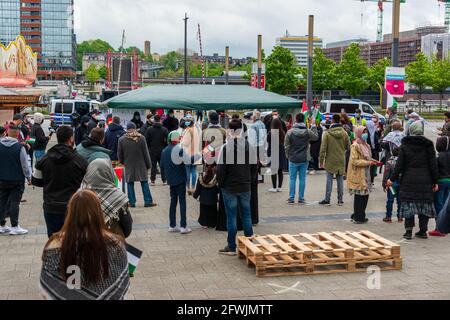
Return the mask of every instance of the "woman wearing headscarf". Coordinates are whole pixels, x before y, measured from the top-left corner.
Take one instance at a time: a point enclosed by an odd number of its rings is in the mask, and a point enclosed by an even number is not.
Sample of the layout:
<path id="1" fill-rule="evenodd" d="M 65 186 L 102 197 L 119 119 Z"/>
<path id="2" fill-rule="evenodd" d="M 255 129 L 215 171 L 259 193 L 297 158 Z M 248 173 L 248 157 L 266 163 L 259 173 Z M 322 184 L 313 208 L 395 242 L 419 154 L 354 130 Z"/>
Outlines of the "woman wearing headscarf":
<path id="1" fill-rule="evenodd" d="M 371 120 L 366 122 L 366 126 L 368 133 L 368 138 L 367 142 L 370 146 L 372 155 L 372 158 L 378 161 L 379 161 L 379 152 L 381 151 L 379 131 L 377 129 L 377 125 L 375 121 L 374 122 L 374 117 L 373 120 Z M 377 168 L 379 168 L 375 165 L 370 167 L 370 168 L 371 183 L 373 187 L 374 180 L 377 175 Z"/>
<path id="2" fill-rule="evenodd" d="M 115 180 L 115 173 L 110 161 L 105 159 L 97 159 L 90 163 L 82 183 L 82 189 L 88 189 L 96 193 L 100 200 L 106 226 L 108 230 L 125 238 L 126 238 L 131 234 L 133 221 L 129 209 L 128 197 L 116 186 Z"/>
<path id="3" fill-rule="evenodd" d="M 77 146 L 83 142 L 83 141 L 88 139 L 89 133 L 88 125 L 90 121 L 90 117 L 86 115 L 84 116 L 82 116 L 79 126 L 76 128 L 75 133 L 75 145 Z"/>
<path id="4" fill-rule="evenodd" d="M 350 156 L 347 174 L 347 184 L 350 194 L 355 196 L 354 199 L 354 213 L 351 218 L 355 224 L 363 224 L 368 222 L 366 215 L 366 208 L 368 203 L 369 195 L 371 191 L 370 174 L 370 166 L 376 165 L 379 163 L 372 158 L 371 146 L 367 143 L 369 136 L 367 128 L 362 126 L 358 126 L 354 129 L 356 138 L 350 149 Z"/>
<path id="5" fill-rule="evenodd" d="M 395 169 L 390 180 L 387 181 L 387 187 L 391 186 L 393 182 L 398 181 L 399 183 L 401 206 L 400 212 L 401 216 L 405 218 L 405 226 L 406 232 L 403 237 L 408 240 L 412 240 L 412 232 L 415 225 L 415 216 L 419 215 L 419 226 L 420 230 L 414 236 L 425 239 L 427 238 L 428 222 L 430 218 L 434 218 L 436 214 L 435 208 L 433 204 L 434 196 L 433 192 L 438 190 L 437 182 L 438 184 L 439 175 L 435 149 L 432 141 L 424 137 L 424 129 L 421 121 L 417 121 L 409 126 L 409 135 L 403 139 Z"/>

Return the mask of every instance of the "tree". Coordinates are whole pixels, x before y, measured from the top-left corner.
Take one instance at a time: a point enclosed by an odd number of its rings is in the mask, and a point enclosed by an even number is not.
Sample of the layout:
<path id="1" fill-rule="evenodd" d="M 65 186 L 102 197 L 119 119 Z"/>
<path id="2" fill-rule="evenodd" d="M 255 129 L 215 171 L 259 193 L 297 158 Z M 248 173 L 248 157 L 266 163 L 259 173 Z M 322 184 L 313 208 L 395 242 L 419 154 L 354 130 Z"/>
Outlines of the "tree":
<path id="1" fill-rule="evenodd" d="M 96 65 L 91 64 L 88 68 L 85 73 L 86 77 L 91 84 L 92 88 L 93 88 L 95 83 L 100 79 L 100 74 L 98 70 Z"/>
<path id="2" fill-rule="evenodd" d="M 326 58 L 325 54 L 321 48 L 316 48 L 314 52 L 313 63 L 313 89 L 323 91 L 323 90 L 332 89 L 336 88 L 337 79 L 336 70 L 337 67 L 335 62 L 333 60 Z M 307 69 L 304 67 L 303 72 L 304 79 L 307 79 Z"/>
<path id="3" fill-rule="evenodd" d="M 421 112 L 422 104 L 422 95 L 423 91 L 426 86 L 431 85 L 431 65 L 428 60 L 428 59 L 424 53 L 421 52 L 416 55 L 416 61 L 412 62 L 406 66 L 406 80 L 411 83 L 412 83 L 418 88 L 419 94 L 419 107 Z"/>
<path id="4" fill-rule="evenodd" d="M 295 58 L 289 50 L 279 46 L 275 46 L 270 56 L 266 58 L 266 81 L 268 90 L 279 94 L 286 95 L 289 91 L 297 88 L 297 78 L 296 76 L 298 72 L 297 62 Z"/>
<path id="5" fill-rule="evenodd" d="M 339 86 L 343 88 L 350 96 L 354 97 L 360 94 L 364 90 L 368 88 L 368 83 L 367 79 L 368 75 L 368 69 L 365 63 L 360 56 L 360 49 L 359 44 L 353 43 L 346 49 L 341 62 L 337 68 L 337 73 L 339 78 L 338 82 Z"/>
<path id="6" fill-rule="evenodd" d="M 450 59 L 443 59 L 441 60 L 436 57 L 433 57 L 431 65 L 431 85 L 434 91 L 440 93 L 440 107 L 442 110 L 442 103 L 446 89 L 450 86 Z"/>
<path id="7" fill-rule="evenodd" d="M 174 51 L 172 51 L 161 57 L 161 61 L 167 71 L 176 71 L 180 68 L 179 61 L 183 59 L 182 58 L 181 55 L 180 55 Z"/>
<path id="8" fill-rule="evenodd" d="M 385 76 L 386 68 L 390 66 L 391 66 L 391 62 L 389 58 L 384 58 L 379 60 L 369 69 L 368 78 L 370 88 L 375 91 L 379 91 L 380 89 L 379 84 L 383 87 L 384 87 L 385 81 Z"/>
<path id="9" fill-rule="evenodd" d="M 98 70 L 100 78 L 105 79 L 107 78 L 107 67 L 105 66 L 101 66 Z"/>
<path id="10" fill-rule="evenodd" d="M 78 70 L 82 70 L 82 59 L 84 54 L 89 53 L 106 53 L 108 50 L 115 51 L 113 47 L 107 42 L 100 39 L 94 39 L 96 40 L 92 40 L 84 41 L 77 45 L 76 55 L 77 59 L 77 68 Z"/>

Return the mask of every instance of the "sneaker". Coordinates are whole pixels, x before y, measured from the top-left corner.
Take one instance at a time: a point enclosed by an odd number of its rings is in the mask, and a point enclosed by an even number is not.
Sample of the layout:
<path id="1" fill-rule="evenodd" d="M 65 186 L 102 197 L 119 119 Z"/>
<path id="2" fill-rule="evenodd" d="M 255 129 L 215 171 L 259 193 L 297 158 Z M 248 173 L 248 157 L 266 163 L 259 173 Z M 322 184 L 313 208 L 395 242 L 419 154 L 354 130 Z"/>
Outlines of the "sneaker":
<path id="1" fill-rule="evenodd" d="M 283 191 L 282 188 L 277 188 L 277 192 L 282 192 Z"/>
<path id="2" fill-rule="evenodd" d="M 330 206 L 331 206 L 331 205 L 330 201 L 322 200 L 323 201 L 319 202 L 319 205 Z"/>
<path id="3" fill-rule="evenodd" d="M 152 186 L 156 186 L 156 184 L 153 180 L 150 184 Z"/>
<path id="4" fill-rule="evenodd" d="M 344 206 L 344 202 L 342 201 L 338 201 L 338 206 Z"/>
<path id="5" fill-rule="evenodd" d="M 310 175 L 315 175 L 316 173 L 316 171 L 314 170 L 312 170 L 310 171 L 309 172 Z"/>
<path id="6" fill-rule="evenodd" d="M 15 227 L 11 227 L 10 230 L 9 234 L 12 235 L 23 235 L 28 233 L 28 230 L 24 229 L 19 226 Z"/>
<path id="7" fill-rule="evenodd" d="M 267 191 L 273 193 L 277 193 L 277 189 L 275 188 L 271 188 Z"/>
<path id="8" fill-rule="evenodd" d="M 232 256 L 236 256 L 237 255 L 236 250 L 233 250 L 227 246 L 223 249 L 219 250 L 219 254 L 224 255 Z"/>
<path id="9" fill-rule="evenodd" d="M 415 236 L 416 237 L 422 239 L 428 239 L 428 236 L 426 231 L 420 231 L 416 233 Z"/>
<path id="10" fill-rule="evenodd" d="M 441 231 L 435 230 L 434 231 L 430 231 L 429 234 L 429 236 L 438 237 L 445 237 L 448 235 L 440 232 Z M 1 234 L 1 230 L 0 228 L 0 232 Z"/>
<path id="11" fill-rule="evenodd" d="M 383 219 L 383 222 L 390 223 L 392 223 L 392 219 L 389 217 L 387 217 Z"/>
<path id="12" fill-rule="evenodd" d="M 180 228 L 176 227 L 172 228 L 173 227 L 169 227 L 169 232 L 172 233 L 176 233 L 180 232 Z"/>
<path id="13" fill-rule="evenodd" d="M 148 208 L 155 207 L 158 205 L 155 203 L 148 203 L 150 204 L 145 204 L 145 206 L 143 207 Z"/>
<path id="14" fill-rule="evenodd" d="M 6 225 L 4 226 L 0 226 L 0 234 L 9 234 L 11 230 L 11 228 L 10 228 Z"/>
<path id="15" fill-rule="evenodd" d="M 368 223 L 369 220 L 367 218 L 363 221 L 361 221 L 353 220 L 354 225 L 355 224 L 364 224 Z"/>
<path id="16" fill-rule="evenodd" d="M 404 239 L 408 240 L 412 240 L 412 230 L 407 230 L 405 234 L 403 236 Z"/>
<path id="17" fill-rule="evenodd" d="M 299 205 L 303 205 L 306 204 L 305 200 L 299 200 L 298 203 Z"/>
<path id="18" fill-rule="evenodd" d="M 180 233 L 183 234 L 188 234 L 192 232 L 192 230 L 188 227 L 184 227 L 186 228 L 181 227 L 180 229 Z"/>
<path id="19" fill-rule="evenodd" d="M 287 199 L 287 204 L 290 205 L 295 205 L 295 201 L 290 199 L 288 201 Z"/>

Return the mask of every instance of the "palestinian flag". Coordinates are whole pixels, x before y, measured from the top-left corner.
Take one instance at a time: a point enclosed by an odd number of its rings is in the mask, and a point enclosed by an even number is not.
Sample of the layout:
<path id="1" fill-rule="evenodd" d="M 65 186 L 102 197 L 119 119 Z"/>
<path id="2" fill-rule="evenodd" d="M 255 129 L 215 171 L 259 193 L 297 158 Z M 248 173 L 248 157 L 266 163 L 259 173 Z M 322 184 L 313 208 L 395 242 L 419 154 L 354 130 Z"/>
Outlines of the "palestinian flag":
<path id="1" fill-rule="evenodd" d="M 115 183 L 118 188 L 123 192 L 124 192 L 124 170 L 126 170 L 122 167 L 116 167 L 115 169 L 114 167 L 115 177 Z"/>
<path id="2" fill-rule="evenodd" d="M 398 107 L 398 103 L 396 99 L 382 86 L 378 83 L 380 90 L 381 94 L 380 95 L 380 102 L 383 109 L 393 108 L 397 109 Z"/>
<path id="3" fill-rule="evenodd" d="M 129 274 L 132 277 L 136 269 L 141 258 L 143 252 L 127 243 L 126 246 Z"/>

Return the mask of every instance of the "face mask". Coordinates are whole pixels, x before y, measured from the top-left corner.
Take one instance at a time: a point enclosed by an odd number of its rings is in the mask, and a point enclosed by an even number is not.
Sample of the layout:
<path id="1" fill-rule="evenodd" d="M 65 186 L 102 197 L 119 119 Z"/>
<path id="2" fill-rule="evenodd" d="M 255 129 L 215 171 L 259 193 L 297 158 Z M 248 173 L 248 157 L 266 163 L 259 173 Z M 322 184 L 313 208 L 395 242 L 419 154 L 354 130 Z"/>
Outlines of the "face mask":
<path id="1" fill-rule="evenodd" d="M 185 122 L 185 126 L 188 127 L 191 125 L 191 122 Z"/>
<path id="2" fill-rule="evenodd" d="M 361 139 L 365 141 L 369 140 L 368 139 L 368 134 L 367 133 L 363 133 L 361 136 Z"/>
<path id="3" fill-rule="evenodd" d="M 94 119 L 98 121 L 102 119 L 101 118 L 100 115 L 96 115 L 95 117 L 94 115 Z"/>

